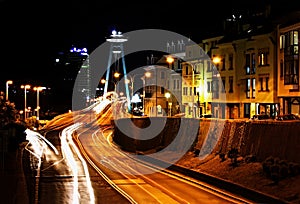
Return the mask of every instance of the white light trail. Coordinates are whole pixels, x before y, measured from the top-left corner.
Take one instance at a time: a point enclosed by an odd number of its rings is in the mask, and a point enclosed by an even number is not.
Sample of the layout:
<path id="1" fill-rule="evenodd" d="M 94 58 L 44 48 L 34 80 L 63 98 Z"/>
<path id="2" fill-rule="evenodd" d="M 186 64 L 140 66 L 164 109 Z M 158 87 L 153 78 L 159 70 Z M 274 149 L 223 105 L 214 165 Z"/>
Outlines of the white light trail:
<path id="1" fill-rule="evenodd" d="M 75 157 L 70 147 L 75 151 L 77 155 L 76 155 L 80 160 L 83 167 L 84 172 L 86 179 L 86 188 L 87 186 L 90 202 L 91 203 L 95 203 L 95 197 L 94 193 L 90 179 L 90 176 L 88 171 L 88 167 L 80 152 L 77 147 L 73 141 L 72 137 L 74 132 L 77 129 L 83 124 L 79 123 L 75 123 L 75 124 L 66 128 L 62 131 L 61 138 L 61 148 L 64 156 L 67 162 L 68 163 L 73 175 L 73 180 L 74 185 L 73 192 L 73 203 L 75 204 L 79 203 L 80 196 L 79 191 L 78 175 L 79 171 L 79 167 L 76 162 Z"/>

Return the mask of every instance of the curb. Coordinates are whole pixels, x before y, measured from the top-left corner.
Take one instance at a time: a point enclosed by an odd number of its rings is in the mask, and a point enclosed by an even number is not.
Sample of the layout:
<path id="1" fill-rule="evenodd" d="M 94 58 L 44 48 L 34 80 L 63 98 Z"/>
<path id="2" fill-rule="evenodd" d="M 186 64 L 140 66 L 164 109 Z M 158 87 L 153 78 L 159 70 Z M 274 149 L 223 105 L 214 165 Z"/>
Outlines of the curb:
<path id="1" fill-rule="evenodd" d="M 172 165 L 167 162 L 150 157 L 145 157 L 146 159 L 145 160 L 150 163 L 154 163 L 159 166 L 164 166 L 168 165 L 169 167 L 167 169 L 180 173 L 195 179 L 201 181 L 232 193 L 248 199 L 253 201 L 255 203 L 264 203 L 281 204 L 285 204 L 289 203 L 280 199 L 252 189 L 246 187 L 239 184 L 235 183 L 207 174 L 188 169 L 177 165 Z M 148 155 L 143 155 L 146 156 Z"/>

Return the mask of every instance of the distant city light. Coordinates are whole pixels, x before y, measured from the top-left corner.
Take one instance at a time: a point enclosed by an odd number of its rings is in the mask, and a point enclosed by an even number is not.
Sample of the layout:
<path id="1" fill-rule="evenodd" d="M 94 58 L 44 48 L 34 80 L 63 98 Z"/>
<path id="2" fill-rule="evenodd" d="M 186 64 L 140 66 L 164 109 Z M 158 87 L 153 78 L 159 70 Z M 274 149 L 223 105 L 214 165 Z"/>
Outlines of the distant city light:
<path id="1" fill-rule="evenodd" d="M 76 52 L 81 54 L 82 55 L 87 55 L 87 48 L 79 49 L 75 48 L 77 47 L 72 47 L 74 48 L 70 49 L 70 52 Z"/>
<path id="2" fill-rule="evenodd" d="M 58 58 L 54 61 L 59 62 L 60 60 Z"/>

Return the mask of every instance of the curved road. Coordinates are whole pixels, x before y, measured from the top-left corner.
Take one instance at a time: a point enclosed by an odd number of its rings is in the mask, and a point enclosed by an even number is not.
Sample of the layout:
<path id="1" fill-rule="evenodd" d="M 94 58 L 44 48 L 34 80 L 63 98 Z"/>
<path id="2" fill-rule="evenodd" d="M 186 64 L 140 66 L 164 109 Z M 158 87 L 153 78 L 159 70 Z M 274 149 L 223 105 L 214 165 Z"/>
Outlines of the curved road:
<path id="1" fill-rule="evenodd" d="M 201 182 L 177 173 L 162 169 L 157 166 L 143 162 L 138 160 L 136 156 L 121 150 L 113 144 L 111 139 L 112 131 L 110 124 L 115 106 L 112 106 L 111 102 L 107 100 L 103 100 L 86 109 L 73 113 L 68 113 L 57 117 L 48 123 L 41 132 L 56 148 L 60 153 L 56 154 L 49 147 L 43 148 L 43 154 L 40 165 L 38 169 L 38 181 L 36 185 L 36 197 L 37 203 L 153 203 L 223 203 L 251 203 L 251 201 L 241 198 L 213 187 Z"/>

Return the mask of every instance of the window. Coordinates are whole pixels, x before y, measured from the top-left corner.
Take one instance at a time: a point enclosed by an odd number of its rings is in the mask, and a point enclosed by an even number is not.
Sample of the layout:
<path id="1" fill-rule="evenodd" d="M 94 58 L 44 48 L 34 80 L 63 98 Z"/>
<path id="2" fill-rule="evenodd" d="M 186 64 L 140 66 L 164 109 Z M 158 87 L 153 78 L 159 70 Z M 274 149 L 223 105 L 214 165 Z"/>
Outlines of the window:
<path id="1" fill-rule="evenodd" d="M 193 95 L 192 91 L 192 87 L 189 87 L 190 90 L 188 91 L 190 92 L 189 95 Z"/>
<path id="2" fill-rule="evenodd" d="M 263 78 L 261 77 L 259 78 L 260 86 L 260 91 L 261 91 L 265 90 L 263 88 Z"/>
<path id="3" fill-rule="evenodd" d="M 269 81 L 269 75 L 267 74 L 265 75 L 263 75 L 259 77 L 260 92 L 261 91 L 269 91 L 269 85 L 268 87 Z"/>
<path id="4" fill-rule="evenodd" d="M 230 76 L 229 79 L 229 93 L 233 93 L 233 76 Z"/>
<path id="5" fill-rule="evenodd" d="M 251 82 L 252 80 L 252 98 L 255 98 L 255 85 L 256 87 L 255 82 L 256 82 L 255 79 L 256 78 L 252 78 Z"/>
<path id="6" fill-rule="evenodd" d="M 207 72 L 211 72 L 211 63 L 208 59 L 207 64 Z"/>
<path id="7" fill-rule="evenodd" d="M 251 69 L 251 74 L 255 74 L 256 68 L 255 53 L 251 53 L 251 66 L 252 64 Z"/>
<path id="8" fill-rule="evenodd" d="M 255 53 L 249 53 L 247 54 L 246 55 L 246 66 L 245 64 L 246 69 L 246 73 L 247 75 L 254 74 L 255 74 L 255 71 L 256 67 L 255 69 L 256 64 L 255 59 Z"/>
<path id="9" fill-rule="evenodd" d="M 285 35 L 280 35 L 280 49 L 284 49 L 285 47 Z"/>
<path id="10" fill-rule="evenodd" d="M 224 86 L 220 87 L 223 89 L 221 91 L 224 93 L 226 89 L 225 87 L 226 83 L 226 78 L 224 77 L 222 77 L 222 85 Z"/>
<path id="11" fill-rule="evenodd" d="M 186 64 L 185 71 L 185 75 L 188 75 L 189 66 L 187 65 Z"/>
<path id="12" fill-rule="evenodd" d="M 183 90 L 183 95 L 188 95 L 188 87 L 184 87 Z"/>
<path id="13" fill-rule="evenodd" d="M 297 59 L 295 60 L 287 61 L 287 59 L 284 63 L 284 83 L 285 85 L 290 84 L 298 84 L 299 78 L 299 63 Z"/>
<path id="14" fill-rule="evenodd" d="M 233 54 L 229 54 L 229 70 L 233 70 Z"/>
<path id="15" fill-rule="evenodd" d="M 219 97 L 219 81 L 217 80 L 213 80 L 212 83 L 212 88 L 211 86 L 212 90 L 212 98 L 214 99 L 218 99 Z"/>
<path id="16" fill-rule="evenodd" d="M 251 80 L 249 77 L 246 81 L 246 98 L 250 98 L 250 94 Z"/>
<path id="17" fill-rule="evenodd" d="M 226 56 L 223 56 L 221 61 L 222 63 L 222 71 L 226 70 L 225 69 L 226 62 L 225 57 Z"/>
<path id="18" fill-rule="evenodd" d="M 269 84 L 269 77 L 266 77 L 265 80 L 266 87 L 266 91 L 269 91 L 268 82 Z"/>
<path id="19" fill-rule="evenodd" d="M 293 42 L 294 48 L 293 51 L 294 49 L 294 54 L 297 55 L 298 53 L 298 31 L 294 31 L 293 34 L 294 41 Z"/>
<path id="20" fill-rule="evenodd" d="M 297 30 L 296 30 L 285 33 L 285 45 L 284 54 L 285 58 L 283 64 L 283 70 L 284 84 L 286 85 L 293 84 L 298 85 L 299 77 L 299 70 L 298 51 L 298 39 L 299 35 Z"/>
<path id="21" fill-rule="evenodd" d="M 264 49 L 259 49 L 258 56 L 259 66 L 264 66 L 268 65 L 268 61 L 269 49 L 267 48 L 262 48 Z"/>
<path id="22" fill-rule="evenodd" d="M 180 87 L 180 80 L 177 80 L 177 88 L 179 91 Z"/>
<path id="23" fill-rule="evenodd" d="M 173 90 L 176 90 L 176 80 L 173 80 Z"/>
<path id="24" fill-rule="evenodd" d="M 291 31 L 290 34 L 290 44 L 292 47 L 291 52 L 293 53 L 291 54 L 297 55 L 298 53 L 298 31 Z"/>
<path id="25" fill-rule="evenodd" d="M 162 95 L 163 93 L 164 95 L 165 91 L 164 87 L 161 87 L 160 89 Z"/>
<path id="26" fill-rule="evenodd" d="M 200 68 L 199 64 L 195 64 L 194 69 L 195 73 L 194 71 L 195 74 L 200 74 Z"/>
<path id="27" fill-rule="evenodd" d="M 188 89 L 189 88 L 185 87 L 183 89 L 183 95 L 188 95 Z"/>
<path id="28" fill-rule="evenodd" d="M 164 79 L 165 77 L 165 72 L 161 72 L 161 79 Z"/>
<path id="29" fill-rule="evenodd" d="M 250 54 L 246 54 L 246 74 L 249 75 L 250 73 Z"/>
<path id="30" fill-rule="evenodd" d="M 285 54 L 290 55 L 297 55 L 298 53 L 298 31 L 296 30 L 292 31 L 291 31 L 285 34 L 285 44 L 284 46 L 285 50 Z"/>
<path id="31" fill-rule="evenodd" d="M 207 83 L 207 92 L 210 93 L 211 91 L 211 82 L 209 80 Z"/>

